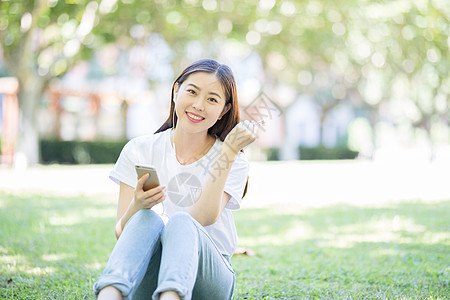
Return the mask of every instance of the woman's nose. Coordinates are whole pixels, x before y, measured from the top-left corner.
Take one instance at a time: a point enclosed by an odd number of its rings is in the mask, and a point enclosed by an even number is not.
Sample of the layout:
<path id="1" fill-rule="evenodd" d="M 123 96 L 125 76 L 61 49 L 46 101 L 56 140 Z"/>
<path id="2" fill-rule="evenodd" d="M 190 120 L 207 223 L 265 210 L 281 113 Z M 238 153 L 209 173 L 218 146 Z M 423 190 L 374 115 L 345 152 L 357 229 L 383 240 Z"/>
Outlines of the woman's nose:
<path id="1" fill-rule="evenodd" d="M 203 104 L 203 100 L 202 102 L 201 97 L 197 97 L 196 101 L 193 104 L 194 109 L 198 110 L 199 111 L 203 111 L 204 109 Z"/>

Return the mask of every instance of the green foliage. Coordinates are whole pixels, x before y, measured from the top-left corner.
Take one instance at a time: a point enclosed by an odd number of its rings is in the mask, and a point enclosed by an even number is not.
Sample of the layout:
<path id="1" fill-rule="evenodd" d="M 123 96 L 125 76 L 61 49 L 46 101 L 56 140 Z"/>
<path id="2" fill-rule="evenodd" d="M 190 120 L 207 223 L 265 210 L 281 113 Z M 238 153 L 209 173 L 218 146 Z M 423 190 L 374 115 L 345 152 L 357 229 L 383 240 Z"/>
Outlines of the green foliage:
<path id="1" fill-rule="evenodd" d="M 280 148 L 272 147 L 274 148 L 269 148 L 265 149 L 265 155 L 266 153 L 267 160 L 271 161 L 275 161 L 280 160 L 279 149 Z"/>
<path id="2" fill-rule="evenodd" d="M 339 146 L 332 148 L 328 148 L 324 146 L 318 146 L 316 147 L 298 147 L 300 158 L 302 160 L 330 160 L 351 159 L 355 159 L 358 155 L 359 152 L 350 150 L 347 146 Z M 280 149 L 276 147 L 271 148 L 264 149 L 268 161 L 276 160 L 280 160 Z"/>
<path id="3" fill-rule="evenodd" d="M 238 59 L 245 59 L 251 52 L 259 55 L 264 72 L 262 85 L 268 90 L 276 88 L 278 84 L 290 85 L 300 94 L 311 94 L 320 107 L 322 121 L 326 119 L 326 115 L 343 101 L 348 99 L 357 109 L 368 110 L 373 117 L 381 113 L 400 128 L 416 127 L 426 131 L 430 140 L 436 141 L 443 135 L 442 142 L 448 142 L 448 134 L 440 128 L 448 128 L 450 97 L 450 56 L 448 34 L 450 11 L 447 0 L 421 1 L 368 1 L 362 0 L 342 1 L 237 1 L 151 1 L 137 0 L 103 1 L 80 0 L 74 1 L 37 1 L 5 0 L 0 2 L 0 39 L 8 74 L 18 77 L 22 88 L 38 87 L 22 100 L 25 119 L 30 117 L 35 110 L 28 102 L 36 102 L 52 77 L 61 76 L 80 59 L 87 59 L 96 51 L 109 43 L 116 43 L 121 50 L 147 43 L 150 33 L 157 33 L 168 43 L 175 54 L 172 61 L 174 69 L 179 70 L 186 65 L 186 54 L 191 42 L 198 42 L 201 46 L 201 57 L 228 58 L 228 49 L 236 49 Z M 253 42 L 248 41 L 249 34 L 255 37 Z M 380 120 L 375 118 L 370 122 L 374 125 Z M 274 97 L 274 101 L 284 102 Z"/>
<path id="4" fill-rule="evenodd" d="M 50 140 L 41 140 L 40 143 L 41 163 L 82 164 L 106 164 L 115 163 L 123 147 L 126 143 L 126 141 L 121 141 L 117 142 L 111 141 L 72 141 Z"/>
<path id="5" fill-rule="evenodd" d="M 313 148 L 305 147 L 299 147 L 300 157 L 301 160 L 322 160 L 345 159 L 355 159 L 359 153 L 351 150 L 346 147 L 340 146 L 332 148 L 328 148 L 324 146 L 318 146 Z"/>

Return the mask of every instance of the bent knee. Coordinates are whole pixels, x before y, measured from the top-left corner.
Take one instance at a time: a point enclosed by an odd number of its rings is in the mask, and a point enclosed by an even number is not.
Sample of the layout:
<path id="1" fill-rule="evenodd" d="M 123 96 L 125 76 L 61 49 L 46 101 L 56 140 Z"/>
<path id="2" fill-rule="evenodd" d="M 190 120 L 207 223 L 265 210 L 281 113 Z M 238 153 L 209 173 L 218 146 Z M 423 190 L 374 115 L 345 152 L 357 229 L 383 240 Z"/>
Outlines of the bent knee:
<path id="1" fill-rule="evenodd" d="M 190 232 L 193 231 L 197 231 L 194 218 L 188 213 L 184 212 L 176 212 L 176 213 L 172 215 L 164 228 L 162 235 L 164 240 L 164 236 L 170 235 L 173 233 L 178 233 L 186 230 Z"/>
<path id="2" fill-rule="evenodd" d="M 141 226 L 148 226 L 151 228 L 158 228 L 162 229 L 164 227 L 164 223 L 159 215 L 152 210 L 150 209 L 141 209 L 133 215 L 133 216 L 129 221 L 137 222 Z"/>
<path id="3" fill-rule="evenodd" d="M 174 223 L 193 223 L 194 221 L 193 217 L 190 214 L 186 212 L 175 212 L 170 218 L 167 225 Z"/>

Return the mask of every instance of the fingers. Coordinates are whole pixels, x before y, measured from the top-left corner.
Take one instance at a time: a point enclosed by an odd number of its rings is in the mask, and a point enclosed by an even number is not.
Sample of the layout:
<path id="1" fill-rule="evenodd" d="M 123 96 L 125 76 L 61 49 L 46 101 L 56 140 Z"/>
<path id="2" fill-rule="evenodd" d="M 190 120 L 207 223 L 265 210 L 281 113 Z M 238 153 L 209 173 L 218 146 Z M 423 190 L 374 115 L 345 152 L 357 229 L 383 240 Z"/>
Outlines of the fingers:
<path id="1" fill-rule="evenodd" d="M 138 179 L 138 182 L 136 186 L 136 190 L 143 190 L 143 186 L 145 182 L 148 178 L 150 176 L 149 173 L 145 173 L 142 177 Z"/>
<path id="2" fill-rule="evenodd" d="M 241 122 L 243 130 L 242 136 L 241 140 L 247 139 L 249 144 L 255 140 L 256 139 L 255 128 L 256 130 L 254 121 L 244 120 L 245 121 Z"/>
<path id="3" fill-rule="evenodd" d="M 142 176 L 138 181 L 135 192 L 135 200 L 139 208 L 151 208 L 155 205 L 165 200 L 166 196 L 166 186 L 158 186 L 150 190 L 144 191 L 143 188 L 144 183 L 149 176 L 148 173 Z"/>
<path id="4" fill-rule="evenodd" d="M 147 198 L 145 198 L 144 203 L 143 202 L 145 208 L 150 208 L 157 204 L 158 204 L 165 200 L 167 196 L 164 189 L 160 192 L 153 195 Z"/>
<path id="5" fill-rule="evenodd" d="M 266 123 L 264 119 L 263 119 L 259 121 L 251 120 L 253 121 L 245 120 L 240 123 L 241 125 L 242 123 L 242 127 L 247 128 L 252 134 L 256 136 L 256 132 L 258 128 L 263 127 L 264 127 L 265 123 Z"/>
<path id="6" fill-rule="evenodd" d="M 253 132 L 254 127 L 252 122 L 248 121 L 249 120 L 244 120 L 242 123 L 241 121 L 242 127 L 247 129 L 251 132 Z"/>
<path id="7" fill-rule="evenodd" d="M 237 124 L 236 129 L 236 134 L 239 136 L 244 135 L 250 132 L 251 133 L 253 133 L 254 128 L 252 122 L 248 121 L 249 120 L 244 120 Z"/>
<path id="8" fill-rule="evenodd" d="M 166 193 L 166 187 L 164 186 L 159 186 L 152 189 L 148 190 L 143 193 L 143 195 L 145 199 L 150 198 L 158 198 L 162 195 Z"/>
<path id="9" fill-rule="evenodd" d="M 244 120 L 237 124 L 230 132 L 227 136 L 224 141 L 224 145 L 226 145 L 228 149 L 237 153 L 239 151 L 247 146 L 256 140 L 255 129 L 253 122 L 247 121 L 249 120 Z"/>
<path id="10" fill-rule="evenodd" d="M 253 134 L 256 135 L 256 132 L 258 128 L 263 128 L 265 126 L 266 122 L 264 119 L 262 119 L 259 121 L 252 120 L 251 122 L 249 121 L 251 125 L 251 127 L 250 127 Z"/>

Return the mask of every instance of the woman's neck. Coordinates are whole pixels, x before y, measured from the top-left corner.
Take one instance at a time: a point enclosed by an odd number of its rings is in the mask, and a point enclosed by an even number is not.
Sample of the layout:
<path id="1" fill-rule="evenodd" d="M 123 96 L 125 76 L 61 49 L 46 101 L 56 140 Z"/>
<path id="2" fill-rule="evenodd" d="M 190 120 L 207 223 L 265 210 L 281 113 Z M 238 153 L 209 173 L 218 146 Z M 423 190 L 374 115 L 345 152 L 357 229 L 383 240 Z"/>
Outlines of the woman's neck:
<path id="1" fill-rule="evenodd" d="M 172 135 L 172 145 L 174 145 L 175 150 L 177 159 L 180 164 L 190 164 L 198 160 L 206 154 L 214 144 L 215 140 L 214 138 L 206 133 L 188 133 L 179 128 L 175 128 Z"/>

